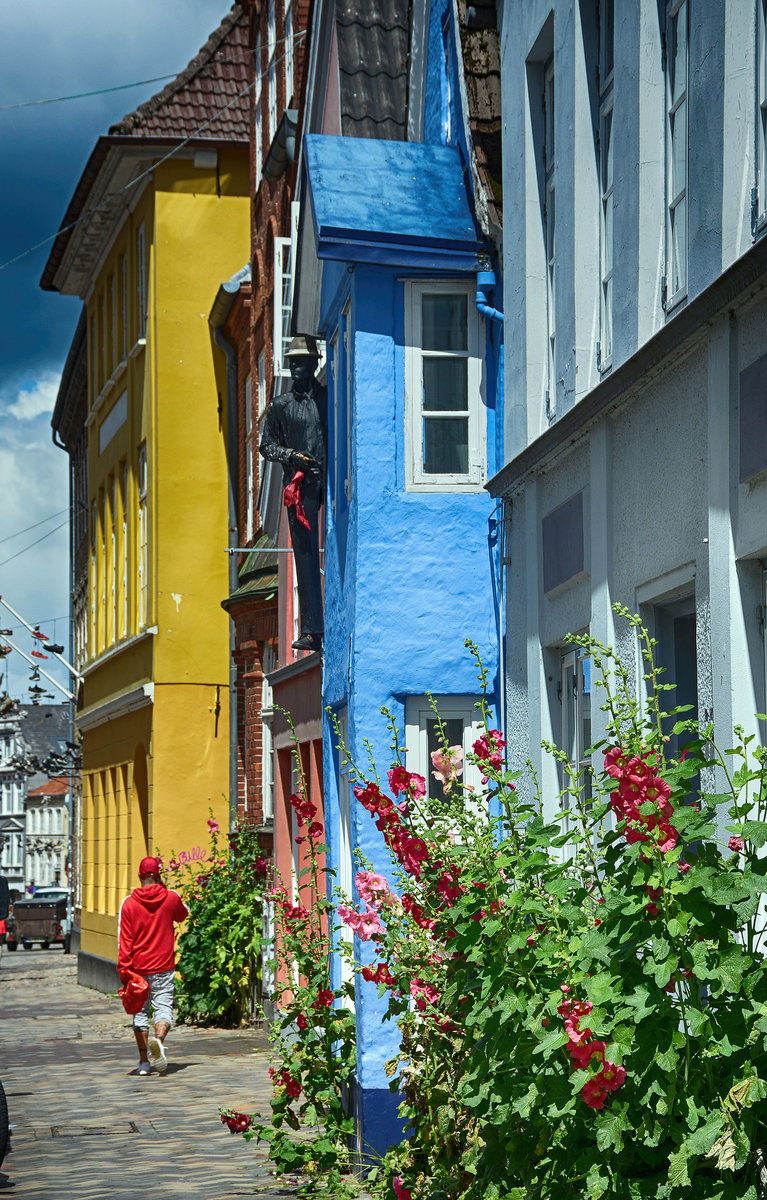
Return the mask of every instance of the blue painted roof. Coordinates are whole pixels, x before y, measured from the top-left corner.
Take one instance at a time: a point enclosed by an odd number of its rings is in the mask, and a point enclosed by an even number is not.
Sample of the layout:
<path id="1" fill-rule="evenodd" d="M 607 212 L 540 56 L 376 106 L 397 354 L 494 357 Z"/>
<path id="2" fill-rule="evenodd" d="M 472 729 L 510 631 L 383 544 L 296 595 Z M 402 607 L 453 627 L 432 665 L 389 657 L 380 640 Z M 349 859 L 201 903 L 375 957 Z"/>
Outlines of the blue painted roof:
<path id="1" fill-rule="evenodd" d="M 483 249 L 472 214 L 460 155 L 457 147 L 374 139 L 305 135 L 304 159 L 309 188 L 317 257 L 342 261 L 425 267 L 429 269 L 477 269 L 476 257 Z"/>

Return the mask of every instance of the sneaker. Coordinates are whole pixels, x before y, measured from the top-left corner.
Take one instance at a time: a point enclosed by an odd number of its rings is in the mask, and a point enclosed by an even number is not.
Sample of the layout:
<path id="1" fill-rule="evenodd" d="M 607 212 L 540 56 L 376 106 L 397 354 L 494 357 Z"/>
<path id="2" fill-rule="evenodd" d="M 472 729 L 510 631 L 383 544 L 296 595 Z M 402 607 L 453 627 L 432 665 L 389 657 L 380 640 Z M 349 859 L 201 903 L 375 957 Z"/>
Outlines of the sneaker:
<path id="1" fill-rule="evenodd" d="M 136 1073 L 140 1076 L 148 1076 L 151 1072 L 151 1064 L 147 1061 L 140 1061 L 138 1068 Z"/>
<path id="2" fill-rule="evenodd" d="M 168 1064 L 163 1045 L 155 1035 L 151 1035 L 148 1039 L 148 1052 L 151 1063 L 161 1075 L 166 1072 Z"/>

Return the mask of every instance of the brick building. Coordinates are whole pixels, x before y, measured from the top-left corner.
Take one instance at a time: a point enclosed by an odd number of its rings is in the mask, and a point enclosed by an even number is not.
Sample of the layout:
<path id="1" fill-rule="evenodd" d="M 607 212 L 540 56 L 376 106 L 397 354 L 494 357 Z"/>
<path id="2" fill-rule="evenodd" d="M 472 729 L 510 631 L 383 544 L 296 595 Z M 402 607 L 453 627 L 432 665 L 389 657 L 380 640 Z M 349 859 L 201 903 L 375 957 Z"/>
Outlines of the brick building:
<path id="1" fill-rule="evenodd" d="M 253 76 L 251 115 L 251 262 L 220 287 L 211 315 L 214 337 L 227 362 L 226 438 L 230 481 L 230 549 L 230 588 L 222 603 L 232 619 L 232 757 L 230 791 L 237 799 L 237 818 L 262 828 L 265 849 L 271 849 L 274 808 L 273 747 L 290 755 L 284 722 L 274 729 L 271 672 L 287 666 L 301 673 L 288 637 L 280 637 L 280 628 L 291 631 L 293 594 L 292 559 L 286 525 L 281 520 L 281 473 L 258 456 L 259 432 L 269 399 L 286 388 L 290 378 L 284 355 L 289 336 L 297 210 L 294 202 L 297 146 L 305 76 L 307 23 L 311 5 L 303 0 L 252 0 L 242 6 L 249 18 L 250 59 Z M 319 712 L 319 655 L 301 655 L 317 678 L 310 685 Z"/>

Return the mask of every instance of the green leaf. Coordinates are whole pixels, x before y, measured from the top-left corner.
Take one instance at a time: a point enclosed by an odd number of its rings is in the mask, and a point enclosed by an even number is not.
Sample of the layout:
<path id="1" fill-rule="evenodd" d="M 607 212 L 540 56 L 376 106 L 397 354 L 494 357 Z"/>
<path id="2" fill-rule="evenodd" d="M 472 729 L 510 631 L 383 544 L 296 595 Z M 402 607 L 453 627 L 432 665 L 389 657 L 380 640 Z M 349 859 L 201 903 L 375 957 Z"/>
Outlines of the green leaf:
<path id="1" fill-rule="evenodd" d="M 688 1170 L 688 1151 L 685 1144 L 676 1152 L 669 1155 L 669 1166 L 668 1181 L 671 1188 L 687 1186 L 691 1183 Z"/>
<path id="2" fill-rule="evenodd" d="M 704 1125 L 692 1133 L 683 1144 L 686 1149 L 688 1155 L 707 1155 L 720 1135 L 725 1118 L 722 1112 L 718 1111 L 710 1116 Z"/>

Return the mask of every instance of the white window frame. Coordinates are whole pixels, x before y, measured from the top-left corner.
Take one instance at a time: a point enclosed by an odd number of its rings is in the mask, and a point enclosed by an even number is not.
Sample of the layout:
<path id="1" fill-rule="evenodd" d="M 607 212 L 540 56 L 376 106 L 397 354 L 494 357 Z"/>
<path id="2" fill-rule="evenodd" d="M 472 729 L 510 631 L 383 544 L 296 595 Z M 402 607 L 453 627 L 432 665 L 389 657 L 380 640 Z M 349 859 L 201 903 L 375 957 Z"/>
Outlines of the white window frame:
<path id="1" fill-rule="evenodd" d="M 482 490 L 486 471 L 486 422 L 483 395 L 483 360 L 480 353 L 481 337 L 480 322 L 475 303 L 475 284 L 464 280 L 413 280 L 405 282 L 405 485 L 407 491 L 449 492 Z M 444 358 L 450 353 L 466 357 L 468 363 L 467 396 L 468 410 L 468 470 L 465 474 L 449 473 L 427 473 L 423 468 L 423 376 L 422 365 L 424 356 L 431 353 Z M 424 352 L 422 348 L 422 296 L 436 293 L 464 293 L 467 297 L 467 352 Z M 439 411 L 431 411 L 430 417 L 442 416 Z M 455 410 L 446 415 L 457 416 Z"/>
<path id="2" fill-rule="evenodd" d="M 688 285 L 689 245 L 689 62 L 689 0 L 670 0 L 667 6 L 666 19 L 666 69 L 665 73 L 666 103 L 666 297 L 665 307 L 667 311 L 686 298 Z M 674 78 L 674 31 L 684 21 L 685 53 L 685 78 L 675 97 L 672 93 Z M 675 139 L 677 134 L 681 137 L 684 156 L 684 176 L 676 192 L 672 193 L 674 171 L 673 166 Z M 684 261 L 679 280 L 675 287 L 674 270 L 675 246 L 682 244 Z M 680 212 L 684 218 L 683 243 L 675 242 L 675 233 L 678 229 Z M 684 122 L 680 122 L 679 114 L 684 108 Z"/>
<path id="3" fill-rule="evenodd" d="M 544 402 L 546 418 L 550 421 L 556 417 L 557 407 L 556 380 L 556 123 L 554 59 L 552 55 L 544 67 L 543 100 L 543 166 L 545 195 L 543 216 L 544 226 L 544 248 L 546 264 L 546 361 Z"/>
<path id="4" fill-rule="evenodd" d="M 287 359 L 287 351 L 290 340 L 290 325 L 292 305 L 293 281 L 292 261 L 293 257 L 291 237 L 274 237 L 273 337 L 274 371 L 275 377 L 291 377 Z"/>
<path id="5" fill-rule="evenodd" d="M 265 643 L 262 662 L 262 701 L 261 705 L 262 749 L 261 775 L 262 781 L 262 818 L 264 823 L 272 822 L 274 817 L 274 757 L 273 734 L 273 689 L 266 676 L 276 667 L 276 657 L 274 649 L 270 643 Z"/>
<path id="6" fill-rule="evenodd" d="M 255 527 L 255 456 L 256 452 L 254 434 L 254 426 L 252 408 L 252 378 L 249 373 L 245 381 L 244 395 L 245 419 L 246 490 L 246 524 L 245 535 L 248 542 L 253 538 Z"/>
<path id="7" fill-rule="evenodd" d="M 144 630 L 148 621 L 148 479 L 146 442 L 141 444 L 138 453 L 138 471 L 137 475 L 138 493 L 138 548 L 137 563 L 138 585 L 138 603 L 137 622 L 139 630 Z"/>
<path id="8" fill-rule="evenodd" d="M 266 355 L 265 350 L 261 350 L 258 355 L 257 362 L 257 381 L 258 421 L 265 414 L 266 410 L 268 397 L 267 392 L 266 365 Z"/>
<path id="9" fill-rule="evenodd" d="M 143 221 L 138 227 L 136 239 L 137 269 L 137 341 L 146 338 L 147 313 L 147 283 L 145 227 Z"/>
<path id="10" fill-rule="evenodd" d="M 614 85 L 614 18 L 609 22 L 607 15 L 608 11 L 614 13 L 614 0 L 600 0 L 599 87 L 600 95 L 599 128 L 600 233 L 600 338 L 598 360 L 599 370 L 603 372 L 612 367 L 613 335 L 614 209 L 614 164 L 613 141 Z M 609 32 L 613 32 L 613 44 L 609 45 L 607 39 Z"/>
<path id="11" fill-rule="evenodd" d="M 260 31 L 256 39 L 254 54 L 255 81 L 254 88 L 254 152 L 255 174 L 255 185 L 257 189 L 262 175 L 263 157 L 263 144 L 262 109 L 261 105 L 263 85 L 262 68 L 262 39 Z"/>
<path id="12" fill-rule="evenodd" d="M 268 103 L 268 120 L 267 139 L 270 146 L 276 132 L 277 124 L 277 68 L 276 7 L 275 0 L 268 0 L 267 17 L 267 81 Z"/>
<path id="13" fill-rule="evenodd" d="M 559 691 L 561 704 L 560 748 L 566 755 L 571 768 L 587 786 L 591 778 L 588 771 L 592 760 L 586 754 L 592 743 L 593 738 L 591 726 L 593 715 L 591 702 L 593 695 L 593 661 L 582 648 L 567 649 L 561 654 Z M 562 773 L 561 784 L 564 789 L 570 782 Z M 564 796 L 560 802 L 565 807 L 570 807 L 568 797 Z M 585 732 L 587 711 L 589 720 L 588 737 Z M 570 829 L 570 820 L 566 817 L 564 829 Z M 586 705 L 587 695 L 590 701 Z"/>
<path id="14" fill-rule="evenodd" d="M 481 770 L 468 760 L 474 742 L 486 732 L 479 712 L 475 706 L 479 697 L 471 695 L 434 695 L 433 699 L 439 716 L 443 720 L 460 719 L 463 723 L 462 747 L 464 756 L 462 773 L 459 777 L 459 783 L 472 787 L 480 798 L 482 794 Z M 428 753 L 428 723 L 435 721 L 435 711 L 428 696 L 407 696 L 405 704 L 405 736 L 407 769 L 418 773 L 428 781 L 432 780 L 433 766 Z M 467 808 L 476 812 L 477 817 L 487 816 L 484 804 L 468 802 Z"/>
<path id="15" fill-rule="evenodd" d="M 293 0 L 286 0 L 283 19 L 285 79 L 285 106 L 287 110 L 293 96 L 294 86 L 294 76 L 295 62 L 293 41 L 294 37 L 293 20 Z"/>
<path id="16" fill-rule="evenodd" d="M 756 0 L 756 72 L 755 87 L 756 165 L 757 209 L 757 229 L 762 230 L 767 224 L 767 0 Z"/>

